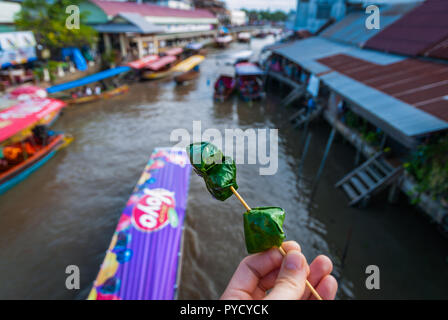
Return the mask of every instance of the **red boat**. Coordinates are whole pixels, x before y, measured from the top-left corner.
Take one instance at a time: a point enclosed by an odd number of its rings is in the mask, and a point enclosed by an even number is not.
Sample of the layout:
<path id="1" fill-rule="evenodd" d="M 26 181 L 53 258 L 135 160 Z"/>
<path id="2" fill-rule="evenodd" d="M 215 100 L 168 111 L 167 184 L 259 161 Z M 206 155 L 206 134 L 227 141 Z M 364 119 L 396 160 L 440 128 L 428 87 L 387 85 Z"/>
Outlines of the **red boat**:
<path id="1" fill-rule="evenodd" d="M 234 91 L 236 86 L 236 82 L 234 78 L 230 76 L 225 75 L 221 75 L 216 81 L 214 85 L 214 99 L 217 101 L 225 101 Z"/>
<path id="2" fill-rule="evenodd" d="M 256 64 L 245 62 L 235 65 L 235 69 L 237 85 L 240 95 L 243 100 L 248 101 L 264 98 L 265 94 L 263 88 L 263 82 L 262 77 L 264 73 Z"/>

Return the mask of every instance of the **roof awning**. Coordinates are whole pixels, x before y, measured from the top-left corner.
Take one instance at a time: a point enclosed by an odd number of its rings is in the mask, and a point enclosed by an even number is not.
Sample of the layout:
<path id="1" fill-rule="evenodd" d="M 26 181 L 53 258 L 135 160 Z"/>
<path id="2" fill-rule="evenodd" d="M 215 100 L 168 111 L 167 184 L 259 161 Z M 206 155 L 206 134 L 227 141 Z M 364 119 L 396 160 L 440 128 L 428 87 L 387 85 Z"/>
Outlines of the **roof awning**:
<path id="1" fill-rule="evenodd" d="M 260 75 L 264 74 L 263 70 L 261 69 L 256 65 L 252 63 L 240 63 L 235 66 L 235 72 L 237 76 L 252 75 Z"/>
<path id="2" fill-rule="evenodd" d="M 177 60 L 175 56 L 164 56 L 158 60 L 145 66 L 145 68 L 147 68 L 154 71 L 157 71 L 161 69 L 167 65 Z"/>
<path id="3" fill-rule="evenodd" d="M 121 73 L 129 71 L 131 68 L 127 66 L 122 66 L 107 70 L 91 75 L 90 75 L 80 79 L 68 82 L 58 85 L 47 88 L 47 92 L 50 94 L 70 89 L 77 87 L 82 86 L 95 82 L 108 78 L 112 77 Z"/>
<path id="4" fill-rule="evenodd" d="M 135 69 L 139 69 L 143 68 L 147 65 L 156 61 L 159 60 L 160 57 L 157 55 L 149 55 L 139 59 L 128 63 L 129 66 Z"/>
<path id="5" fill-rule="evenodd" d="M 154 34 L 164 32 L 166 28 L 159 26 L 147 21 L 145 18 L 138 14 L 132 13 L 123 12 L 115 16 L 109 23 L 93 26 L 97 31 L 101 33 L 129 33 L 150 34 Z"/>
<path id="6" fill-rule="evenodd" d="M 448 129 L 448 123 L 434 114 L 419 109 L 413 105 L 370 86 L 369 82 L 363 83 L 349 76 L 337 71 L 329 64 L 324 64 L 321 60 L 328 60 L 337 55 L 345 55 L 370 64 L 376 65 L 378 69 L 390 65 L 397 64 L 405 60 L 405 57 L 368 50 L 365 50 L 316 37 L 293 42 L 288 46 L 283 46 L 272 51 L 296 63 L 309 72 L 317 76 L 329 87 L 353 104 L 353 111 L 359 114 L 407 146 L 411 146 L 415 141 L 412 137 L 423 135 L 432 132 Z M 383 77 L 391 76 L 385 69 Z M 355 69 L 352 74 L 356 74 Z"/>
<path id="7" fill-rule="evenodd" d="M 5 140 L 28 128 L 37 122 L 43 119 L 50 114 L 59 110 L 66 105 L 63 101 L 48 98 L 44 99 L 38 98 L 34 98 L 19 103 L 0 112 L 0 142 Z"/>
<path id="8" fill-rule="evenodd" d="M 194 55 L 182 61 L 175 66 L 173 67 L 173 71 L 178 72 L 186 72 L 192 69 L 199 64 L 204 60 L 204 56 L 198 55 Z"/>

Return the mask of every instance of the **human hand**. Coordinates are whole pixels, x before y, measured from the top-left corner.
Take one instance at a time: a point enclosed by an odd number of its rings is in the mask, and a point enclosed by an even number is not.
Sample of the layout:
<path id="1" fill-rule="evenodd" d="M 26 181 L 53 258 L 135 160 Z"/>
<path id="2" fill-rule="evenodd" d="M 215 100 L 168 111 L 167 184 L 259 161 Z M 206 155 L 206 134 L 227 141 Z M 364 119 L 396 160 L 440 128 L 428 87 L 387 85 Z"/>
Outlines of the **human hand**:
<path id="1" fill-rule="evenodd" d="M 301 250 L 299 244 L 294 241 L 288 241 L 283 243 L 282 247 L 287 254 L 283 257 L 277 247 L 267 251 L 251 255 L 243 259 L 231 279 L 221 299 L 230 300 L 274 299 L 287 300 L 313 300 L 315 299 L 305 284 L 306 278 L 324 300 L 331 300 L 335 298 L 338 285 L 334 277 L 330 275 L 333 267 L 331 260 L 327 256 L 319 255 L 309 266 Z M 271 289 L 269 294 L 265 293 Z"/>

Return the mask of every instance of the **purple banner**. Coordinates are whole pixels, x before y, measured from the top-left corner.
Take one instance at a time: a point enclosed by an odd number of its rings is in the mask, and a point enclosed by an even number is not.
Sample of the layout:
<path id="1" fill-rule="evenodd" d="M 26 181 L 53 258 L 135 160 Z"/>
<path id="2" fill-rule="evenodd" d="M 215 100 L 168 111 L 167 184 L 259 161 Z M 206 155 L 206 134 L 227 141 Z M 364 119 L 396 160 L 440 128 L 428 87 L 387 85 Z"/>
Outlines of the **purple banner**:
<path id="1" fill-rule="evenodd" d="M 134 300 L 138 299 L 149 300 L 169 300 L 175 297 L 182 237 L 191 167 L 185 150 L 170 148 L 155 149 L 122 214 L 103 263 L 88 298 L 92 300 Z"/>

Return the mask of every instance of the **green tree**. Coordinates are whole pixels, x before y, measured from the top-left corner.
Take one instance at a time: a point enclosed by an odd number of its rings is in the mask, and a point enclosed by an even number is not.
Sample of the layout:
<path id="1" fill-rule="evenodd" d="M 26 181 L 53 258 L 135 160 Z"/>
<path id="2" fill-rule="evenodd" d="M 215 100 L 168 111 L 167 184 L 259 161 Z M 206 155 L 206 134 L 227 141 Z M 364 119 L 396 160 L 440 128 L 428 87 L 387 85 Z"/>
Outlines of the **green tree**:
<path id="1" fill-rule="evenodd" d="M 38 43 L 50 49 L 57 49 L 72 46 L 77 47 L 94 43 L 97 38 L 97 34 L 95 30 L 84 23 L 87 13 L 80 11 L 80 20 L 79 29 L 70 29 L 66 27 L 66 21 L 70 14 L 66 12 L 66 8 L 71 5 L 78 5 L 85 0 L 56 0 L 52 1 L 40 0 L 25 0 L 22 4 L 21 10 L 15 17 L 15 24 L 19 30 L 32 30 Z"/>

